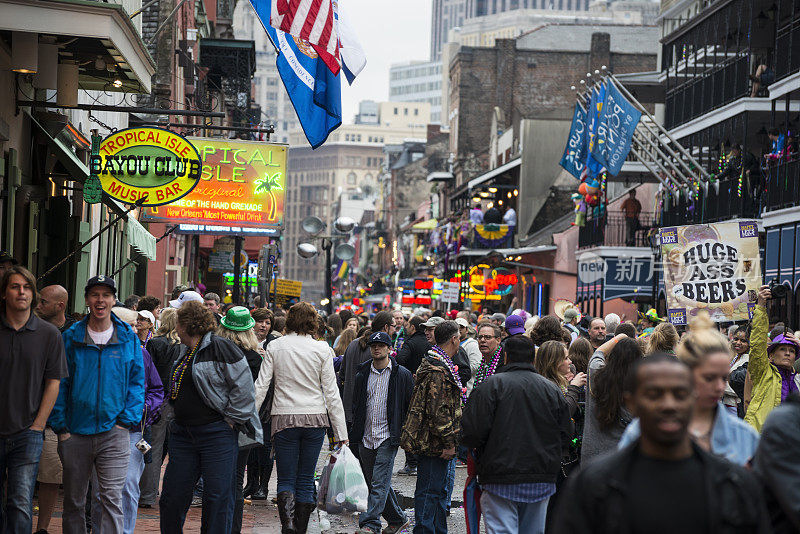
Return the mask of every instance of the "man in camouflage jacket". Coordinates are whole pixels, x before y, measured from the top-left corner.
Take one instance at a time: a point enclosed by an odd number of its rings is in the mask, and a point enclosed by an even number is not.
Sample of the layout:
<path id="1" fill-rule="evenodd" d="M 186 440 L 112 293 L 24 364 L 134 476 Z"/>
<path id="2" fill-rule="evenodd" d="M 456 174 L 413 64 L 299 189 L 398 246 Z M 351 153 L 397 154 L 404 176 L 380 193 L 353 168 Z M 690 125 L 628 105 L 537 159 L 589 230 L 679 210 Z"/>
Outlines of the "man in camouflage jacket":
<path id="1" fill-rule="evenodd" d="M 417 480 L 415 492 L 415 512 L 416 524 L 413 534 L 438 534 L 447 532 L 446 518 L 448 501 L 448 470 L 456 452 L 457 439 L 460 429 L 463 387 L 452 359 L 459 349 L 460 343 L 458 325 L 453 321 L 446 321 L 437 326 L 434 333 L 436 344 L 423 359 L 416 373 L 416 381 L 410 404 L 407 418 L 402 430 L 401 447 L 408 453 L 418 455 Z"/>

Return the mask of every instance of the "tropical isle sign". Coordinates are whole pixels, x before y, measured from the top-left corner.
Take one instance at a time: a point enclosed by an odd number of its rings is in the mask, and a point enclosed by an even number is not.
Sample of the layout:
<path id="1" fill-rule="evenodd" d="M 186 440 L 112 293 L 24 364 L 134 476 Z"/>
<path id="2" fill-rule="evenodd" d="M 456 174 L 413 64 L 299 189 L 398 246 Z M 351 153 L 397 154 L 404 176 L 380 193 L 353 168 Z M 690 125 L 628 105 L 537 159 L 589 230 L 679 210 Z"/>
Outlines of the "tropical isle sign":
<path id="1" fill-rule="evenodd" d="M 139 202 L 141 206 L 159 206 L 173 203 L 190 193 L 201 179 L 201 158 L 196 148 L 185 138 L 175 133 L 157 128 L 142 127 L 125 129 L 113 133 L 104 139 L 97 154 L 90 157 L 90 172 L 99 178 L 103 191 L 115 200 L 130 204 Z"/>

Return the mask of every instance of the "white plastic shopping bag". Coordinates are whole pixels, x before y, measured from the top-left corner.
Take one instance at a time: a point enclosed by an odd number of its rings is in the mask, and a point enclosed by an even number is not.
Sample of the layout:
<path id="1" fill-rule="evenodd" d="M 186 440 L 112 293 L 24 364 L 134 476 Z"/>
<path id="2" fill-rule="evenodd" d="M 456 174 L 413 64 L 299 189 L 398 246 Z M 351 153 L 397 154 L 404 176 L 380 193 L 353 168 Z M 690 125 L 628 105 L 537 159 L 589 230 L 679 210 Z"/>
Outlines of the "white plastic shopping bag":
<path id="1" fill-rule="evenodd" d="M 369 491 L 358 460 L 347 445 L 343 445 L 340 450 L 333 453 L 322 474 L 320 485 L 320 501 L 322 498 L 323 486 L 328 468 L 327 484 L 325 485 L 324 510 L 332 514 L 339 514 L 347 512 L 366 512 Z"/>

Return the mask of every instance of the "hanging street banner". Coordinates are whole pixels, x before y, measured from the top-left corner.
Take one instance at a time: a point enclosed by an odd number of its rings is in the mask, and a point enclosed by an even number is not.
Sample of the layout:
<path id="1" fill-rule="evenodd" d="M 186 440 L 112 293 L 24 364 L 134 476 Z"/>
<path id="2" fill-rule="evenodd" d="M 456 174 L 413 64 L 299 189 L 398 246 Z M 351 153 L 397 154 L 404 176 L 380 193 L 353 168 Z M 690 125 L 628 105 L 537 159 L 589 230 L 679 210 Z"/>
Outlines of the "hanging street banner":
<path id="1" fill-rule="evenodd" d="M 580 180 L 585 165 L 587 145 L 587 133 L 586 122 L 587 116 L 586 112 L 580 104 L 576 103 L 574 114 L 566 146 L 559 164 L 563 168 L 573 176 Z"/>
<path id="2" fill-rule="evenodd" d="M 591 148 L 591 154 L 595 160 L 604 166 L 610 174 L 616 176 L 621 171 L 622 166 L 630 151 L 633 135 L 641 117 L 642 113 L 625 98 L 613 83 L 608 81 L 604 100 L 594 131 L 596 135 L 595 141 Z"/>
<path id="3" fill-rule="evenodd" d="M 274 233 L 283 223 L 287 146 L 262 142 L 200 138 L 189 138 L 199 154 L 202 161 L 198 184 L 191 193 L 168 205 L 143 210 L 141 221 L 179 223 L 179 231 L 190 233 L 234 233 L 254 235 Z"/>
<path id="4" fill-rule="evenodd" d="M 200 156 L 194 146 L 185 138 L 175 133 L 157 128 L 142 127 L 125 129 L 113 133 L 103 140 L 97 153 L 90 156 L 90 175 L 98 177 L 103 191 L 112 198 L 122 203 L 133 204 L 139 202 L 141 206 L 153 207 L 173 203 L 191 193 L 198 183 L 201 171 Z"/>
<path id="5" fill-rule="evenodd" d="M 737 221 L 713 224 L 684 226 L 660 229 L 659 236 L 664 267 L 664 278 L 669 319 L 673 324 L 686 325 L 701 310 L 706 310 L 715 322 L 745 321 L 751 318 L 755 305 L 758 289 L 762 283 L 757 226 L 756 221 Z"/>
<path id="6" fill-rule="evenodd" d="M 605 258 L 606 267 L 604 276 L 603 293 L 603 300 L 607 301 L 617 298 L 632 299 L 636 298 L 643 299 L 652 299 L 654 277 L 657 273 L 651 257 L 641 257 L 621 256 Z"/>

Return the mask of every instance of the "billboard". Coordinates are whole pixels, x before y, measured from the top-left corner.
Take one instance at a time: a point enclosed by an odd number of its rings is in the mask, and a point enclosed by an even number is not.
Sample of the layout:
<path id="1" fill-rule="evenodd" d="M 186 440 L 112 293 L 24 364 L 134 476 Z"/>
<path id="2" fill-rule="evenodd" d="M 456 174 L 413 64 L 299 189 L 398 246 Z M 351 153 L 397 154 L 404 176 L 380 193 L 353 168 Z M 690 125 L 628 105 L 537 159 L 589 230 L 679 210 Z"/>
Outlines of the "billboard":
<path id="1" fill-rule="evenodd" d="M 669 320 L 674 324 L 686 324 L 701 310 L 706 310 L 715 322 L 745 321 L 750 319 L 756 302 L 757 291 L 762 282 L 759 249 L 757 221 L 737 221 L 723 223 L 662 228 L 659 232 L 659 241 L 662 248 L 665 287 Z"/>
<path id="2" fill-rule="evenodd" d="M 237 228 L 236 233 L 250 233 L 246 229 L 278 228 L 283 224 L 286 172 L 287 146 L 262 142 L 200 138 L 189 138 L 199 154 L 202 162 L 199 182 L 189 194 L 167 205 L 143 209 L 141 220 L 151 222 L 161 222 L 178 224 L 185 227 L 211 229 L 206 233 L 227 233 L 213 231 L 214 228 Z"/>

